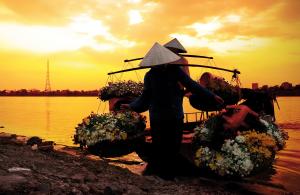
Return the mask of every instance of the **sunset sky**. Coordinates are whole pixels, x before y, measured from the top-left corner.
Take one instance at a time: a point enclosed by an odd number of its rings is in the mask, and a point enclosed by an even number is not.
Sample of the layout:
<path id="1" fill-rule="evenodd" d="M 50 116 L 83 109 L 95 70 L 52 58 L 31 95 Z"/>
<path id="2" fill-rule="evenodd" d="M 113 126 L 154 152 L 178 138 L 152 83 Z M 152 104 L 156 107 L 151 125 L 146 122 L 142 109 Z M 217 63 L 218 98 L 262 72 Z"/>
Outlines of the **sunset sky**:
<path id="1" fill-rule="evenodd" d="M 44 89 L 46 76 L 46 61 L 50 60 L 50 77 L 52 89 L 97 89 L 105 84 L 108 72 L 122 69 L 124 65 L 123 60 L 127 58 L 143 57 L 155 41 L 163 44 L 176 37 L 191 54 L 214 56 L 214 63 L 203 60 L 195 60 L 189 59 L 190 63 L 211 64 L 228 69 L 237 68 L 242 72 L 240 78 L 244 87 L 250 87 L 252 82 L 258 82 L 260 86 L 264 84 L 275 85 L 287 81 L 300 85 L 300 0 L 294 0 L 188 0 L 184 1 L 174 0 L 154 1 L 132 0 L 42 0 L 0 0 L 0 90 L 7 89 Z M 207 70 L 191 69 L 192 76 L 195 80 L 202 72 Z M 230 78 L 231 74 L 216 72 L 215 74 Z M 130 77 L 134 78 L 135 74 L 128 73 L 125 79 Z M 137 66 L 138 62 L 125 66 L 129 67 Z M 145 71 L 139 71 L 141 78 Z"/>

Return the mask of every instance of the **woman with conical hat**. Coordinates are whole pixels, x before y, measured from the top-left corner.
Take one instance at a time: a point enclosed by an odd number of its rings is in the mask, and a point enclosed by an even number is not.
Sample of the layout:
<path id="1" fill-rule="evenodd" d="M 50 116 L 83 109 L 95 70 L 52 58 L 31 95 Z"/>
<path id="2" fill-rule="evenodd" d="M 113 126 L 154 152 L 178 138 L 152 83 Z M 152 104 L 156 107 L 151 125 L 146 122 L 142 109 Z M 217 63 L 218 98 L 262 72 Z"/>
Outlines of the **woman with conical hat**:
<path id="1" fill-rule="evenodd" d="M 176 61 L 171 63 L 172 64 L 179 64 L 186 65 L 188 64 L 188 60 L 179 53 L 187 53 L 187 51 L 179 41 L 175 38 L 173 39 L 165 44 L 164 43 L 164 47 L 168 48 L 168 49 L 177 54 L 180 58 L 180 59 Z M 183 96 L 186 96 L 187 94 L 187 97 L 192 94 L 189 91 L 185 90 L 183 85 L 179 82 L 180 87 L 182 90 Z M 189 76 L 190 76 L 189 66 L 180 66 L 183 71 Z"/>
<path id="2" fill-rule="evenodd" d="M 143 67 L 150 67 L 151 69 L 145 74 L 144 81 L 144 89 L 142 95 L 130 104 L 125 104 L 120 107 L 124 109 L 129 108 L 138 112 L 143 112 L 149 109 L 150 119 L 150 123 L 152 139 L 152 152 L 149 163 L 149 166 L 153 168 L 155 172 L 164 178 L 169 179 L 174 176 L 174 167 L 171 165 L 175 164 L 176 158 L 179 152 L 182 139 L 183 119 L 182 91 L 179 86 L 178 82 L 182 83 L 187 89 L 196 94 L 202 95 L 208 98 L 215 99 L 216 95 L 207 90 L 191 79 L 188 75 L 184 73 L 180 67 L 169 63 L 179 60 L 180 57 L 168 49 L 157 43 L 155 43 L 139 65 Z"/>
<path id="3" fill-rule="evenodd" d="M 187 51 L 179 41 L 175 38 L 173 39 L 165 44 L 164 43 L 164 47 L 168 48 L 168 49 L 177 54 L 183 53 L 187 53 Z M 174 62 L 171 63 L 176 64 L 181 64 L 185 65 L 188 64 L 188 60 L 182 56 L 180 55 L 179 54 L 180 59 Z M 187 74 L 190 75 L 189 71 L 189 67 L 187 66 L 182 66 L 183 71 Z"/>

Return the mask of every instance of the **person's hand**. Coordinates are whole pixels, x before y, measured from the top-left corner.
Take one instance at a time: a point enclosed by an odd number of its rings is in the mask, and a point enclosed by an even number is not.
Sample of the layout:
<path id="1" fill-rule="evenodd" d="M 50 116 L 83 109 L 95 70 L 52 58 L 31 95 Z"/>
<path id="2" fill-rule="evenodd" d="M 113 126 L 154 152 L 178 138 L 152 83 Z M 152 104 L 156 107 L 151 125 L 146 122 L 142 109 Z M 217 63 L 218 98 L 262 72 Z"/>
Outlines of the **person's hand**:
<path id="1" fill-rule="evenodd" d="M 193 94 L 191 92 L 188 92 L 183 95 L 188 98 Z"/>
<path id="2" fill-rule="evenodd" d="M 241 106 L 240 105 L 236 105 L 234 104 L 232 105 L 227 105 L 225 109 L 227 110 L 232 109 L 237 109 Z"/>
<path id="3" fill-rule="evenodd" d="M 218 104 L 223 105 L 224 103 L 224 101 L 220 96 L 216 95 L 214 97 L 217 103 L 220 103 Z"/>
<path id="4" fill-rule="evenodd" d="M 128 104 L 121 104 L 120 107 L 121 110 L 127 110 L 131 109 L 130 105 Z"/>

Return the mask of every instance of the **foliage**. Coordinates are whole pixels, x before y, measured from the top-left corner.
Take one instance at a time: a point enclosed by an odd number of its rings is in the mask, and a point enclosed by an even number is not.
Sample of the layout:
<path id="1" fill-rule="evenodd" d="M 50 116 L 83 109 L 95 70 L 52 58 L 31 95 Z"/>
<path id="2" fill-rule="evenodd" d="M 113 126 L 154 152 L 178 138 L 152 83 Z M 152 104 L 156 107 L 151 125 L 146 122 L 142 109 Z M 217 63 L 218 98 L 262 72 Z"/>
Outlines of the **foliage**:
<path id="1" fill-rule="evenodd" d="M 259 167 L 264 165 L 265 164 L 269 164 L 273 159 L 275 154 L 278 150 L 278 148 L 276 144 L 276 141 L 269 135 L 265 133 L 258 133 L 257 131 L 251 130 L 253 131 L 247 131 L 242 133 L 240 137 L 243 137 L 244 141 L 244 145 L 247 147 L 249 152 L 251 156 L 251 160 L 253 161 L 254 167 Z"/>
<path id="2" fill-rule="evenodd" d="M 237 132 L 228 137 L 222 128 L 222 119 L 219 114 L 207 120 L 200 126 L 195 128 L 195 134 L 193 142 L 194 148 L 194 162 L 196 166 L 203 168 L 207 168 L 221 176 L 230 175 L 242 177 L 249 175 L 256 170 L 259 170 L 273 163 L 277 151 L 284 148 L 286 140 L 288 139 L 287 133 L 278 127 L 277 125 L 270 121 L 266 120 L 262 116 L 259 120 L 263 128 Z M 214 139 L 215 137 L 219 137 L 219 139 Z M 217 143 L 221 140 L 221 144 Z"/>
<path id="3" fill-rule="evenodd" d="M 275 141 L 279 150 L 284 148 L 286 144 L 286 140 L 288 139 L 288 134 L 282 129 L 278 127 L 275 123 L 271 122 L 269 118 L 267 117 L 263 118 L 261 118 L 260 121 L 264 128 L 261 129 L 261 131 L 265 132 L 272 137 Z"/>
<path id="4" fill-rule="evenodd" d="M 113 142 L 121 140 L 126 140 L 144 131 L 146 125 L 146 121 L 145 117 L 135 112 L 129 111 L 119 112 L 106 113 L 99 115 L 93 113 L 87 117 L 83 119 L 81 123 L 74 129 L 76 129 L 74 137 L 74 143 L 77 144 L 90 146 L 103 141 L 108 141 Z"/>
<path id="5" fill-rule="evenodd" d="M 143 83 L 139 82 L 135 82 L 130 80 L 129 81 L 113 82 L 115 83 L 109 82 L 108 85 L 100 89 L 99 96 L 99 97 L 102 101 L 106 101 L 112 98 L 119 97 L 137 97 L 141 95 L 143 90 Z"/>
<path id="6" fill-rule="evenodd" d="M 221 97 L 222 97 L 226 105 L 235 104 L 240 100 L 240 89 L 238 86 L 234 86 L 229 83 L 223 78 L 222 78 L 217 77 L 210 79 L 206 85 L 206 88 Z"/>

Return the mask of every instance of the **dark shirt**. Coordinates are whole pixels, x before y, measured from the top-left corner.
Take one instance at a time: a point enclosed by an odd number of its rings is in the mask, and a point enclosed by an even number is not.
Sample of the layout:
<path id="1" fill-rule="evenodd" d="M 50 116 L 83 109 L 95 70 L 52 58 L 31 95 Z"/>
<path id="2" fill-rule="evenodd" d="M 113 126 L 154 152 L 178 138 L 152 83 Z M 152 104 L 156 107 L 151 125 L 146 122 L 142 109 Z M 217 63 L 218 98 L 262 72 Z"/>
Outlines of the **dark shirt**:
<path id="1" fill-rule="evenodd" d="M 169 66 L 165 67 L 157 67 L 151 68 L 151 70 L 147 72 L 144 78 L 144 89 L 142 95 L 129 105 L 134 111 L 139 112 L 143 112 L 149 109 L 150 117 L 150 121 L 156 120 L 155 121 L 175 119 L 183 119 L 183 91 L 180 87 L 179 82 L 188 90 L 192 92 L 193 94 L 197 94 L 206 98 L 214 98 L 214 94 L 204 88 L 194 81 L 185 73 L 182 70 L 179 66 Z"/>

